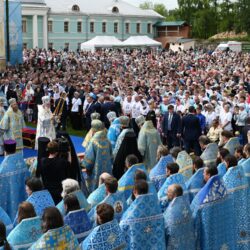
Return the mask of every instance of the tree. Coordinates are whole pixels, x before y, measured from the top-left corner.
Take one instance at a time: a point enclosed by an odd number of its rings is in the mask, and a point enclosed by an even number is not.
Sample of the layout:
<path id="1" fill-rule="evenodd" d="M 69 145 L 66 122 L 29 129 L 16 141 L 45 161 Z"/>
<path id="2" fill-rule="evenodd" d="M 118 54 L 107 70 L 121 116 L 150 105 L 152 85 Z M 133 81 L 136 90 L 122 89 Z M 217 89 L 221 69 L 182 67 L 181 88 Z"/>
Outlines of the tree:
<path id="1" fill-rule="evenodd" d="M 168 16 L 168 12 L 165 5 L 160 3 L 157 3 L 153 4 L 152 2 L 148 1 L 146 2 L 145 2 L 139 5 L 140 8 L 143 9 L 151 9 L 163 16 L 166 17 Z"/>
<path id="2" fill-rule="evenodd" d="M 152 2 L 148 1 L 145 2 L 139 5 L 140 8 L 143 9 L 154 9 L 154 4 Z"/>

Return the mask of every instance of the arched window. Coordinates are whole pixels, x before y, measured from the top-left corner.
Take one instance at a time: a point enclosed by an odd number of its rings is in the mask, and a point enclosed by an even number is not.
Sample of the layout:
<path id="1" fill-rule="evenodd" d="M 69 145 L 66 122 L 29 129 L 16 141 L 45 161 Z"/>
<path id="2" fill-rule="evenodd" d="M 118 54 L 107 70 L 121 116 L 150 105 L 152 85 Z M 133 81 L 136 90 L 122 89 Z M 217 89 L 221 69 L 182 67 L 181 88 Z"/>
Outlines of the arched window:
<path id="1" fill-rule="evenodd" d="M 78 5 L 73 5 L 72 7 L 72 11 L 80 11 L 80 9 Z"/>
<path id="2" fill-rule="evenodd" d="M 119 13 L 119 11 L 118 7 L 114 6 L 112 9 L 112 13 Z"/>

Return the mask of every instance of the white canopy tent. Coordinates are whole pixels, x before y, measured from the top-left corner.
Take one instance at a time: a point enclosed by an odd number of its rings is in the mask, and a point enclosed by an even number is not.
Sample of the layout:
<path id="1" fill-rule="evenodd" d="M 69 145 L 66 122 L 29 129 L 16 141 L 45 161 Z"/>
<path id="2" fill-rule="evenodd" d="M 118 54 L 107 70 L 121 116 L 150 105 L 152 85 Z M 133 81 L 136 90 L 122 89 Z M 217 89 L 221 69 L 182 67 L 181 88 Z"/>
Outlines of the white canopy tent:
<path id="1" fill-rule="evenodd" d="M 90 51 L 94 52 L 96 48 L 105 48 L 122 47 L 123 45 L 123 43 L 115 37 L 113 36 L 97 36 L 92 39 L 88 41 L 81 44 L 81 50 L 86 51 Z"/>
<path id="2" fill-rule="evenodd" d="M 123 42 L 123 46 L 126 47 L 158 47 L 163 45 L 159 42 L 152 39 L 147 36 L 132 36 L 128 38 L 128 39 Z"/>

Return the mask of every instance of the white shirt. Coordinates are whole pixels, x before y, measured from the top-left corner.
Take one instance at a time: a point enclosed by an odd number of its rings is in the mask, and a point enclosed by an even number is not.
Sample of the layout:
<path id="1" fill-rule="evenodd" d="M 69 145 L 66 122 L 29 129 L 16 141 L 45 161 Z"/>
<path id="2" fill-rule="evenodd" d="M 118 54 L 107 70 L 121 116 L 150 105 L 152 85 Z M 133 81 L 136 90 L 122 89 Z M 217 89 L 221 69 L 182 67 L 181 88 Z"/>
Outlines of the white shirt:
<path id="1" fill-rule="evenodd" d="M 76 99 L 75 96 L 72 100 L 72 105 L 71 112 L 79 112 L 79 106 L 82 105 L 82 102 L 80 98 Z"/>
<path id="2" fill-rule="evenodd" d="M 230 122 L 222 129 L 230 131 L 232 130 L 232 123 L 231 125 L 232 118 L 232 114 L 231 112 L 227 112 L 226 114 L 226 112 L 222 112 L 220 117 L 221 123 L 222 126 L 228 122 Z"/>
<path id="3" fill-rule="evenodd" d="M 204 114 L 206 118 L 206 127 L 210 128 L 212 124 L 212 123 L 216 118 L 217 116 L 215 112 L 213 111 L 211 112 L 205 112 Z"/>
<path id="4" fill-rule="evenodd" d="M 123 106 L 123 110 L 125 115 L 130 115 L 132 111 L 132 108 L 134 103 L 132 101 L 130 102 L 124 101 Z"/>
<path id="5" fill-rule="evenodd" d="M 141 106 L 142 106 L 140 102 L 138 101 L 139 102 L 134 102 L 133 106 L 132 107 L 132 118 L 136 118 L 141 115 Z"/>

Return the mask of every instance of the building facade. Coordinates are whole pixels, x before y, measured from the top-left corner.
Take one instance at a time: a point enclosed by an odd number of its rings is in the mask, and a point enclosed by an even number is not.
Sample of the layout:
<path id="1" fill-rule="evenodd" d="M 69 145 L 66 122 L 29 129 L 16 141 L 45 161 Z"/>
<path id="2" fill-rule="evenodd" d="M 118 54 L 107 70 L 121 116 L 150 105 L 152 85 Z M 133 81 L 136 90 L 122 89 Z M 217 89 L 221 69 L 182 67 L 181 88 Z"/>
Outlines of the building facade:
<path id="1" fill-rule="evenodd" d="M 22 8 L 22 22 L 23 46 L 27 48 L 47 48 L 75 50 L 79 48 L 81 43 L 89 40 L 97 36 L 114 36 L 122 41 L 131 36 L 140 35 L 146 35 L 152 38 L 156 37 L 157 32 L 155 24 L 163 20 L 162 16 L 152 10 L 143 10 L 127 3 L 121 0 L 65 0 L 61 1 L 55 0 L 21 0 Z"/>

